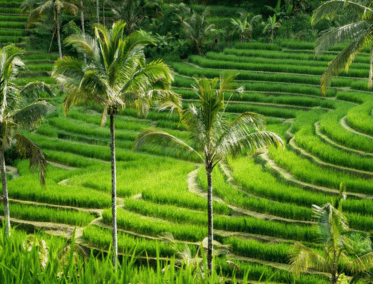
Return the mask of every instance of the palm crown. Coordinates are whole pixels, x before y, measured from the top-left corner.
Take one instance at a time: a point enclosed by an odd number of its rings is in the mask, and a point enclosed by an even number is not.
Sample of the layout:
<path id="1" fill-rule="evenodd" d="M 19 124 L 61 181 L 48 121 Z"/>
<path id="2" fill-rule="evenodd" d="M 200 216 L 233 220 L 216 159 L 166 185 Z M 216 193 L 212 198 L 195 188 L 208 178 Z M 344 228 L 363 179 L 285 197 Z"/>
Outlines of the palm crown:
<path id="1" fill-rule="evenodd" d="M 331 86 L 332 78 L 337 75 L 338 75 L 341 70 L 347 72 L 355 57 L 366 47 L 370 47 L 370 57 L 373 58 L 373 35 L 372 31 L 373 17 L 373 10 L 369 7 L 356 2 L 341 0 L 332 0 L 324 3 L 314 11 L 312 18 L 312 24 L 316 24 L 320 20 L 326 17 L 332 19 L 343 11 L 347 11 L 351 15 L 355 15 L 358 21 L 339 27 L 333 28 L 324 32 L 317 40 L 315 50 L 316 55 L 326 50 L 332 46 L 347 41 L 351 41 L 351 43 L 340 52 L 334 60 L 329 63 L 322 76 L 320 81 L 321 89 L 321 93 L 325 95 L 327 87 Z M 368 88 L 372 88 L 373 68 L 373 60 L 370 60 L 370 68 L 368 84 Z"/>
<path id="2" fill-rule="evenodd" d="M 86 55 L 87 65 L 77 58 L 69 57 L 63 57 L 56 61 L 52 75 L 66 87 L 67 95 L 64 102 L 65 113 L 71 106 L 81 102 L 93 101 L 103 106 L 102 120 L 100 124 L 104 125 L 108 116 L 110 116 L 112 188 L 112 212 L 113 234 L 113 262 L 116 267 L 118 251 L 117 242 L 116 207 L 116 171 L 115 148 L 115 126 L 114 122 L 115 114 L 126 107 L 133 107 L 137 109 L 139 114 L 147 114 L 153 100 L 157 99 L 161 102 L 160 107 L 180 108 L 179 96 L 171 91 L 170 87 L 173 75 L 169 67 L 160 60 L 154 61 L 146 64 L 144 53 L 144 47 L 148 44 L 153 44 L 154 40 L 147 32 L 137 31 L 124 38 L 125 23 L 120 21 L 113 24 L 110 30 L 100 24 L 95 27 L 95 37 L 73 35 L 67 38 L 66 42 L 76 48 L 79 53 Z"/>
<path id="3" fill-rule="evenodd" d="M 221 76 L 219 85 L 219 79 L 215 78 L 211 80 L 205 78 L 196 80 L 197 85 L 193 87 L 198 97 L 198 107 L 193 105 L 182 112 L 181 119 L 182 122 L 190 132 L 193 142 L 193 146 L 165 132 L 158 130 L 148 130 L 140 134 L 135 141 L 135 148 L 138 149 L 144 144 L 150 142 L 156 142 L 157 144 L 170 145 L 177 151 L 187 151 L 196 153 L 204 163 L 208 182 L 208 251 L 207 255 L 208 265 L 208 271 L 212 272 L 213 236 L 212 182 L 211 175 L 214 168 L 217 164 L 229 154 L 236 155 L 241 154 L 244 149 L 252 153 L 260 148 L 271 145 L 282 145 L 283 142 L 279 136 L 271 132 L 263 131 L 264 122 L 261 116 L 253 113 L 247 112 L 240 115 L 231 122 L 228 121 L 225 115 L 226 104 L 224 100 L 225 91 L 232 89 L 235 75 L 226 73 Z"/>

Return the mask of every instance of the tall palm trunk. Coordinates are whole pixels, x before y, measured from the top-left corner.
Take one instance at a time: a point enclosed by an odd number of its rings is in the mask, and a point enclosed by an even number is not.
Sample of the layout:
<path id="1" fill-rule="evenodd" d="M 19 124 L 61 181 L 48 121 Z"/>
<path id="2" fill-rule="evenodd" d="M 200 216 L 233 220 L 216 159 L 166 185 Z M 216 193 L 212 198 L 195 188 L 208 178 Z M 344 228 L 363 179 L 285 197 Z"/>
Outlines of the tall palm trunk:
<path id="1" fill-rule="evenodd" d="M 8 191 L 7 184 L 6 171 L 4 150 L 0 150 L 0 167 L 2 183 L 2 189 L 3 193 L 2 200 L 4 204 L 4 214 L 6 222 L 5 233 L 6 236 L 10 236 L 10 217 L 9 204 Z"/>
<path id="2" fill-rule="evenodd" d="M 274 42 L 274 28 L 272 28 L 271 32 L 271 36 L 270 43 L 273 44 Z"/>
<path id="3" fill-rule="evenodd" d="M 102 23 L 105 27 L 105 0 L 102 0 L 102 12 L 103 16 L 102 19 L 103 17 Z"/>
<path id="4" fill-rule="evenodd" d="M 113 264 L 115 268 L 117 264 L 118 253 L 117 236 L 117 221 L 116 198 L 116 168 L 115 145 L 115 137 L 114 114 L 112 110 L 110 113 L 110 122 L 111 144 L 110 143 L 111 150 L 111 162 L 112 184 L 112 227 L 113 249 Z"/>
<path id="5" fill-rule="evenodd" d="M 372 89 L 372 85 L 373 73 L 373 48 L 372 46 L 370 53 L 370 67 L 369 72 L 368 85 L 368 89 Z"/>
<path id="6" fill-rule="evenodd" d="M 212 274 L 213 262 L 213 213 L 212 192 L 212 166 L 207 164 L 206 169 L 207 178 L 208 186 L 208 197 L 207 195 L 208 203 L 208 251 L 207 253 L 208 271 L 211 275 Z"/>
<path id="7" fill-rule="evenodd" d="M 81 0 L 81 3 L 80 1 L 82 8 L 83 6 L 83 10 L 81 12 L 81 22 L 82 30 L 83 38 L 85 38 L 85 31 L 84 16 L 84 10 L 83 1 Z M 84 53 L 83 55 L 84 59 L 84 63 L 87 63 L 86 54 Z"/>
<path id="8" fill-rule="evenodd" d="M 55 14 L 56 12 L 56 25 L 57 35 L 58 45 L 59 53 L 59 57 L 62 58 L 62 48 L 61 43 L 60 30 L 59 15 L 59 14 L 56 10 Z"/>
<path id="9" fill-rule="evenodd" d="M 97 23 L 99 23 L 99 0 L 96 0 L 96 9 Z"/>

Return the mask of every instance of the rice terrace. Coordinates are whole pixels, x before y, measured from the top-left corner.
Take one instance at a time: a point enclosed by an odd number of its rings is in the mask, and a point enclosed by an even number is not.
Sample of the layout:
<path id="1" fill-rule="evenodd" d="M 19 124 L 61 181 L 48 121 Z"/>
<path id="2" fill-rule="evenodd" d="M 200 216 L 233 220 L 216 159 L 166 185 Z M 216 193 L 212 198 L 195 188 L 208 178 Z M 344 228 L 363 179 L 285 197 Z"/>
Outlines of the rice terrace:
<path id="1" fill-rule="evenodd" d="M 1 135 L 0 164 L 2 187 L 0 198 L 0 283 L 142 283 L 373 283 L 373 97 L 372 88 L 373 66 L 373 2 L 365 0 L 280 0 L 246 1 L 98 0 L 94 1 L 62 0 L 0 0 L 0 131 Z"/>

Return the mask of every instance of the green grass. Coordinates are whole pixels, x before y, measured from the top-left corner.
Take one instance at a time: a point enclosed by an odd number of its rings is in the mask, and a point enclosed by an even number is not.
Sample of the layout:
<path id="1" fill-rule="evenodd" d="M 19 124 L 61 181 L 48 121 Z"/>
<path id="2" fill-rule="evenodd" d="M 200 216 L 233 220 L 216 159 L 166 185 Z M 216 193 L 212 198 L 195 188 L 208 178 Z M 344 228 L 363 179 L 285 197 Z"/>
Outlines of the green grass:
<path id="1" fill-rule="evenodd" d="M 345 152 L 341 150 L 336 149 L 328 144 L 322 142 L 319 138 L 314 135 L 312 125 L 304 128 L 295 134 L 295 140 L 298 145 L 302 148 L 306 150 L 311 153 L 325 162 L 337 165 L 351 168 L 366 171 L 373 171 L 373 165 L 370 158 L 359 156 L 355 154 L 350 154 Z"/>
<path id="2" fill-rule="evenodd" d="M 225 181 L 222 173 L 216 168 L 213 173 L 212 177 L 213 183 L 214 193 L 219 197 L 229 204 L 261 213 L 297 220 L 312 220 L 312 212 L 311 208 L 302 207 L 297 204 L 288 204 L 248 195 L 232 186 Z M 198 176 L 199 183 L 201 184 L 205 191 L 207 191 L 207 183 L 205 170 L 201 166 Z M 251 176 L 246 176 L 246 180 L 252 181 Z"/>
<path id="3" fill-rule="evenodd" d="M 313 67 L 294 65 L 285 64 L 281 64 L 277 65 L 268 63 L 267 64 L 259 63 L 251 63 L 228 61 L 210 59 L 194 55 L 189 57 L 190 62 L 194 63 L 202 67 L 208 68 L 225 69 L 231 69 L 259 71 L 278 72 L 295 73 L 307 75 L 318 75 L 322 74 L 326 67 Z M 350 69 L 348 73 L 340 73 L 344 76 L 349 77 L 358 77 L 363 78 L 368 77 L 369 70 Z"/>
<path id="4" fill-rule="evenodd" d="M 34 201 L 59 205 L 63 205 L 83 207 L 94 208 L 110 207 L 110 196 L 106 194 L 92 189 L 75 186 L 64 186 L 57 183 L 54 180 L 47 177 L 45 187 L 41 186 L 36 174 L 26 174 L 18 178 L 8 182 L 9 194 L 10 198 Z"/>
<path id="5" fill-rule="evenodd" d="M 89 213 L 80 211 L 68 210 L 54 208 L 50 208 L 45 206 L 40 206 L 25 204 L 13 203 L 11 202 L 10 206 L 11 218 L 15 218 L 24 220 L 28 220 L 42 222 L 48 222 L 61 223 L 73 225 L 78 226 L 85 226 L 89 224 L 95 217 Z M 0 205 L 0 214 L 4 215 L 3 206 L 4 205 Z"/>
<path id="6" fill-rule="evenodd" d="M 157 256 L 157 252 L 161 257 L 170 257 L 174 255 L 175 251 L 173 248 L 174 244 L 168 244 L 158 241 L 146 239 L 137 238 L 120 232 L 118 232 L 118 248 L 121 253 L 125 252 L 131 252 L 135 250 L 135 254 L 138 256 L 149 256 L 153 257 Z M 110 230 L 105 229 L 94 226 L 89 226 L 83 230 L 83 235 L 84 239 L 93 245 L 107 249 L 111 246 L 112 240 L 112 234 Z M 196 249 L 191 245 L 191 251 L 195 253 Z M 182 245 L 177 246 L 182 250 Z"/>
<path id="7" fill-rule="evenodd" d="M 207 235 L 207 226 L 198 226 L 190 224 L 181 224 L 155 219 L 145 218 L 138 214 L 126 211 L 118 207 L 117 216 L 117 220 L 118 228 L 142 234 L 154 236 L 159 236 L 167 232 L 172 233 L 175 239 L 179 240 L 195 242 L 201 242 Z M 112 220 L 111 215 L 111 209 L 103 211 L 103 219 L 106 224 L 111 224 Z"/>

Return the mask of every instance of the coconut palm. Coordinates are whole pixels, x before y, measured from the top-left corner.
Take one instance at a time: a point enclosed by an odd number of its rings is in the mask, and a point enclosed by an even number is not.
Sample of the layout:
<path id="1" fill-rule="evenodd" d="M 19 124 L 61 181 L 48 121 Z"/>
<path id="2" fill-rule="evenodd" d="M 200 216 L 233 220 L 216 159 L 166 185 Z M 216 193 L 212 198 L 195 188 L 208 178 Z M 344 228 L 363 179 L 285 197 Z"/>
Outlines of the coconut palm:
<path id="1" fill-rule="evenodd" d="M 45 183 L 44 177 L 46 170 L 47 163 L 39 147 L 30 140 L 18 132 L 17 129 L 23 126 L 33 126 L 41 116 L 47 114 L 52 108 L 43 102 L 28 104 L 29 100 L 23 96 L 29 94 L 29 90 L 37 86 L 37 83 L 28 84 L 21 89 L 15 85 L 13 81 L 17 73 L 19 68 L 25 66 L 18 56 L 22 54 L 21 50 L 12 45 L 8 45 L 0 50 L 0 98 L 1 102 L 0 109 L 0 140 L 1 144 L 0 151 L 0 168 L 2 184 L 2 195 L 1 200 L 4 204 L 4 215 L 6 220 L 5 231 L 6 235 L 10 236 L 10 217 L 8 191 L 7 184 L 5 158 L 5 152 L 11 145 L 14 139 L 16 140 L 16 148 L 22 156 L 30 159 L 30 167 L 35 169 L 39 166 L 39 176 L 42 184 Z M 39 85 L 44 86 L 44 84 Z"/>
<path id="2" fill-rule="evenodd" d="M 52 12 L 55 28 L 57 34 L 57 38 L 60 58 L 62 57 L 62 51 L 60 33 L 60 15 L 61 11 L 65 11 L 70 14 L 75 16 L 82 8 L 78 2 L 74 0 L 44 0 L 40 1 L 30 0 L 26 0 L 21 4 L 22 13 L 30 12 L 29 17 L 26 23 L 27 29 L 32 24 L 39 21 L 41 17 Z M 34 8 L 35 4 L 39 7 Z"/>
<path id="3" fill-rule="evenodd" d="M 52 74 L 56 80 L 67 87 L 67 95 L 64 102 L 65 114 L 72 105 L 82 102 L 94 101 L 104 107 L 101 124 L 104 125 L 108 116 L 110 119 L 111 147 L 112 203 L 113 249 L 113 262 L 116 266 L 118 252 L 117 241 L 116 202 L 116 170 L 115 147 L 115 132 L 114 119 L 116 114 L 126 107 L 133 107 L 143 114 L 147 113 L 152 100 L 157 98 L 162 102 L 161 106 L 179 107 L 180 103 L 177 95 L 170 91 L 170 84 L 173 79 L 173 75 L 169 67 L 160 60 L 154 61 L 147 64 L 145 60 L 144 49 L 147 44 L 153 44 L 154 40 L 149 34 L 143 31 L 135 32 L 124 38 L 125 23 L 121 21 L 114 23 L 111 30 L 101 25 L 95 25 L 95 37 L 76 35 L 68 36 L 66 43 L 76 48 L 79 53 L 85 53 L 87 57 L 87 65 L 75 58 L 66 56 L 56 61 Z"/>
<path id="4" fill-rule="evenodd" d="M 330 29 L 322 33 L 318 38 L 316 43 L 315 52 L 317 56 L 332 46 L 346 41 L 350 42 L 348 46 L 343 49 L 336 57 L 335 59 L 330 62 L 322 75 L 320 83 L 321 88 L 321 92 L 324 96 L 326 94 L 326 90 L 331 84 L 333 77 L 339 74 L 343 69 L 346 73 L 355 58 L 365 47 L 370 47 L 370 65 L 368 83 L 368 89 L 372 89 L 373 67 L 373 39 L 372 34 L 373 14 L 373 10 L 370 6 L 366 6 L 356 2 L 340 0 L 332 0 L 324 3 L 313 12 L 312 20 L 312 24 L 315 24 L 322 19 L 325 18 L 333 19 L 337 15 L 339 15 L 343 12 L 347 12 L 350 16 L 354 16 L 358 20 L 346 25 Z"/>
<path id="5" fill-rule="evenodd" d="M 255 25 L 261 21 L 262 17 L 261 15 L 256 15 L 251 17 L 251 13 L 246 14 L 240 12 L 241 18 L 239 19 L 231 19 L 231 22 L 237 31 L 238 31 L 240 39 L 240 42 L 243 42 L 244 36 L 248 38 L 250 40 L 252 37 L 252 32 Z"/>
<path id="6" fill-rule="evenodd" d="M 196 80 L 197 85 L 193 87 L 195 92 L 198 96 L 198 107 L 192 105 L 182 112 L 181 121 L 189 131 L 194 144 L 192 146 L 165 132 L 158 130 L 148 130 L 140 134 L 135 141 L 135 149 L 139 149 L 144 143 L 154 142 L 158 145 L 169 145 L 177 151 L 184 151 L 195 153 L 204 164 L 206 171 L 208 186 L 208 251 L 207 255 L 208 269 L 212 273 L 213 241 L 212 172 L 216 165 L 228 155 L 240 155 L 245 148 L 250 153 L 254 153 L 257 149 L 272 145 L 282 145 L 283 142 L 279 136 L 274 133 L 263 130 L 264 122 L 261 116 L 254 113 L 246 112 L 241 114 L 231 122 L 227 120 L 224 111 L 227 105 L 224 101 L 224 93 L 233 87 L 233 80 L 236 75 L 225 73 L 221 76 L 219 85 L 219 77 L 209 80 L 205 78 Z"/>
<path id="7" fill-rule="evenodd" d="M 188 18 L 183 20 L 179 18 L 182 22 L 182 25 L 184 29 L 186 36 L 190 39 L 191 43 L 193 49 L 197 51 L 199 55 L 204 55 L 202 50 L 204 41 L 208 36 L 209 32 L 214 28 L 214 24 L 207 24 L 207 17 L 210 12 L 208 8 L 201 15 L 195 12 Z"/>
<path id="8" fill-rule="evenodd" d="M 361 236 L 357 234 L 352 234 L 349 230 L 347 219 L 342 212 L 342 201 L 340 194 L 339 205 L 333 205 L 328 203 L 321 207 L 313 205 L 313 212 L 316 220 L 321 243 L 325 245 L 322 253 L 317 252 L 300 243 L 295 244 L 292 254 L 291 269 L 297 277 L 301 272 L 305 272 L 311 268 L 318 271 L 330 274 L 330 284 L 338 284 L 344 276 L 345 269 L 354 275 L 349 282 L 350 284 L 355 283 L 360 279 L 365 277 L 369 274 L 366 273 L 371 266 L 373 255 L 370 238 Z"/>

